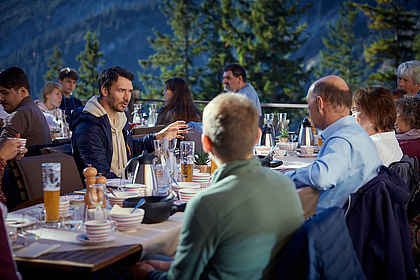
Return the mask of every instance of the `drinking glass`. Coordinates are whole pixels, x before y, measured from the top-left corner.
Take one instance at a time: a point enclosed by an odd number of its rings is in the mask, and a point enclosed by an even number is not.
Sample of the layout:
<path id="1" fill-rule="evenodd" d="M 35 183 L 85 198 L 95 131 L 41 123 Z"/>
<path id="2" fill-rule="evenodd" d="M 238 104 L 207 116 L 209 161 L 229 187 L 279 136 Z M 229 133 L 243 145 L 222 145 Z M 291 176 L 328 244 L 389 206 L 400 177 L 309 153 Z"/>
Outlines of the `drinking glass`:
<path id="1" fill-rule="evenodd" d="M 32 239 L 37 240 L 40 238 L 44 226 L 44 222 L 40 213 L 36 212 L 26 212 L 23 216 L 30 221 L 31 224 L 25 228 L 25 235 L 28 239 Z"/>
<path id="2" fill-rule="evenodd" d="M 193 182 L 193 173 L 194 157 L 195 145 L 194 141 L 183 141 L 180 143 L 181 157 L 180 155 L 181 167 L 181 177 L 183 182 Z"/>
<path id="3" fill-rule="evenodd" d="M 59 204 L 60 194 L 61 172 L 61 163 L 42 163 L 43 192 L 44 196 L 45 221 L 47 224 L 48 222 L 57 223 L 59 220 Z"/>
<path id="4" fill-rule="evenodd" d="M 99 212 L 100 208 L 103 204 L 105 197 L 106 192 L 106 188 L 105 184 L 93 184 L 89 186 L 89 197 L 91 201 L 91 203 L 95 206 L 96 210 L 95 215 L 95 219 L 98 220 L 99 218 Z"/>
<path id="5" fill-rule="evenodd" d="M 170 176 L 172 180 L 176 180 L 177 176 L 176 160 L 175 155 L 175 151 L 177 144 L 177 138 L 173 138 L 172 140 L 168 140 L 168 144 L 167 149 L 170 165 Z"/>
<path id="6" fill-rule="evenodd" d="M 71 211 L 71 215 L 70 219 L 66 220 L 65 224 L 69 230 L 74 230 L 81 229 L 83 226 L 85 210 L 85 204 L 81 203 L 83 204 L 73 206 L 70 211 Z"/>
<path id="7" fill-rule="evenodd" d="M 297 152 L 297 147 L 298 143 L 296 142 L 288 142 L 287 145 L 286 152 L 287 156 L 295 156 Z"/>

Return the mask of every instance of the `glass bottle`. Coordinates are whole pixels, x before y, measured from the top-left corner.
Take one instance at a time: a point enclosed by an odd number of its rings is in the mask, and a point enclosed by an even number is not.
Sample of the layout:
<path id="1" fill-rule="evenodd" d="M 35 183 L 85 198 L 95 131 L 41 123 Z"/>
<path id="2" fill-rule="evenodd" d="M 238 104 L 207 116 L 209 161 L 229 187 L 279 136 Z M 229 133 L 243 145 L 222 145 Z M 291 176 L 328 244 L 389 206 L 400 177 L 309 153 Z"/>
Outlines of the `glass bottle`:
<path id="1" fill-rule="evenodd" d="M 167 151 L 168 141 L 166 138 L 161 140 L 154 140 L 154 145 L 156 158 L 154 160 L 154 166 L 158 187 L 158 195 L 165 195 L 171 191 L 170 174 L 170 162 Z"/>

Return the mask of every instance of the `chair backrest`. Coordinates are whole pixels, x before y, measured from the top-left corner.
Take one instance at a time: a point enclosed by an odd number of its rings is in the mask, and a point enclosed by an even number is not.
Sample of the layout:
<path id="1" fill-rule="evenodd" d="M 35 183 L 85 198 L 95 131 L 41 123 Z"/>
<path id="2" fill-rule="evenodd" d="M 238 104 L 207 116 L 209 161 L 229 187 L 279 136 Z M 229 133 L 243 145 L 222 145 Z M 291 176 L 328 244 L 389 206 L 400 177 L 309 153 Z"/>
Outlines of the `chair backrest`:
<path id="1" fill-rule="evenodd" d="M 292 236 L 280 253 L 273 279 L 354 279 L 366 279 L 361 266 L 357 258 L 345 221 L 342 209 L 337 207 L 332 207 L 314 216 L 310 219 L 297 231 Z"/>
<path id="2" fill-rule="evenodd" d="M 186 141 L 194 141 L 195 143 L 195 148 L 197 152 L 200 152 L 202 148 L 201 139 L 201 135 L 202 133 L 193 128 L 188 128 L 188 133 L 183 135 Z"/>
<path id="3" fill-rule="evenodd" d="M 62 153 L 53 153 L 38 156 L 26 157 L 17 162 L 20 172 L 22 176 L 27 193 L 30 200 L 43 196 L 42 171 L 41 164 L 48 162 L 61 162 L 61 183 L 60 194 L 62 195 L 77 190 L 83 189 L 83 185 L 77 168 L 75 163 L 73 157 Z"/>
<path id="4" fill-rule="evenodd" d="M 316 213 L 316 209 L 317 205 L 321 192 L 321 191 L 310 186 L 306 186 L 308 187 L 304 187 L 297 189 L 298 194 L 301 201 L 303 212 L 304 210 L 304 218 L 307 219 L 315 215 Z"/>

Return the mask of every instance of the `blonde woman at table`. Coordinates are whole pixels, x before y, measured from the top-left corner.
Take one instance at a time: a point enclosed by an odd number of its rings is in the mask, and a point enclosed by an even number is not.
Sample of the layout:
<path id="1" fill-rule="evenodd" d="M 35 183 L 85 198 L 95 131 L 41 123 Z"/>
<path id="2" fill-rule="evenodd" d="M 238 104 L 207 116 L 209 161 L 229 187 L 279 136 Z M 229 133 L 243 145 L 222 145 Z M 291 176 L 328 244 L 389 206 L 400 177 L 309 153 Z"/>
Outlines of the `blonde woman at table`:
<path id="1" fill-rule="evenodd" d="M 67 131 L 68 126 L 65 120 L 65 116 L 63 115 L 63 111 L 59 108 L 62 101 L 63 90 L 61 84 L 54 82 L 47 82 L 44 86 L 42 90 L 42 102 L 38 101 L 36 103 L 43 113 L 47 121 L 50 131 L 54 131 L 61 132 L 63 127 Z"/>
<path id="2" fill-rule="evenodd" d="M 397 109 L 392 92 L 386 87 L 379 85 L 375 85 L 375 86 L 363 87 L 354 92 L 352 113 L 356 121 L 369 135 L 376 145 L 380 157 L 383 163 L 383 165 L 388 166 L 393 162 L 399 161 L 402 157 L 403 153 L 397 141 L 394 129 L 394 124 L 397 118 Z"/>
<path id="3" fill-rule="evenodd" d="M 192 95 L 187 83 L 183 79 L 179 78 L 173 78 L 166 81 L 164 85 L 164 92 L 163 90 L 164 99 L 168 103 L 160 108 L 156 125 L 167 125 L 179 120 L 183 120 L 187 123 L 191 121 L 196 122 L 201 122 L 202 117 L 202 113 L 193 102 Z"/>
<path id="4" fill-rule="evenodd" d="M 258 126 L 259 116 L 256 108 L 243 94 L 219 94 L 204 108 L 202 142 L 204 151 L 209 152 L 219 168 L 213 173 L 211 187 L 201 191 L 189 201 L 184 214 L 179 243 L 174 261 L 168 262 L 154 260 L 137 263 L 131 270 L 135 279 L 147 278 L 152 279 L 266 279 L 272 274 L 276 256 L 290 236 L 304 223 L 303 213 L 299 197 L 292 181 L 282 174 L 262 166 L 257 158 L 253 156 L 253 147 L 259 140 L 262 131 Z"/>

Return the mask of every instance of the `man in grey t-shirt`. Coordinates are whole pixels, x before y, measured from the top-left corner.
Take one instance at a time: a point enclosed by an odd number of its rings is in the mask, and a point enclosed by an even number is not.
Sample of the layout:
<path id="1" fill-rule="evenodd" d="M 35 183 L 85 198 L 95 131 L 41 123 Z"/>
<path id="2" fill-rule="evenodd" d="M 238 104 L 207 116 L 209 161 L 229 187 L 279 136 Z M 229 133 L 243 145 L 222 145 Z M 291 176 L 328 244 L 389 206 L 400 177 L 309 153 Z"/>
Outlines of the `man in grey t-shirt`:
<path id="1" fill-rule="evenodd" d="M 252 85 L 246 82 L 246 72 L 244 67 L 238 63 L 231 63 L 224 67 L 223 72 L 224 70 L 223 79 L 224 89 L 229 92 L 235 92 L 233 93 L 244 94 L 256 107 L 261 120 L 262 112 L 259 98 L 257 93 Z"/>

